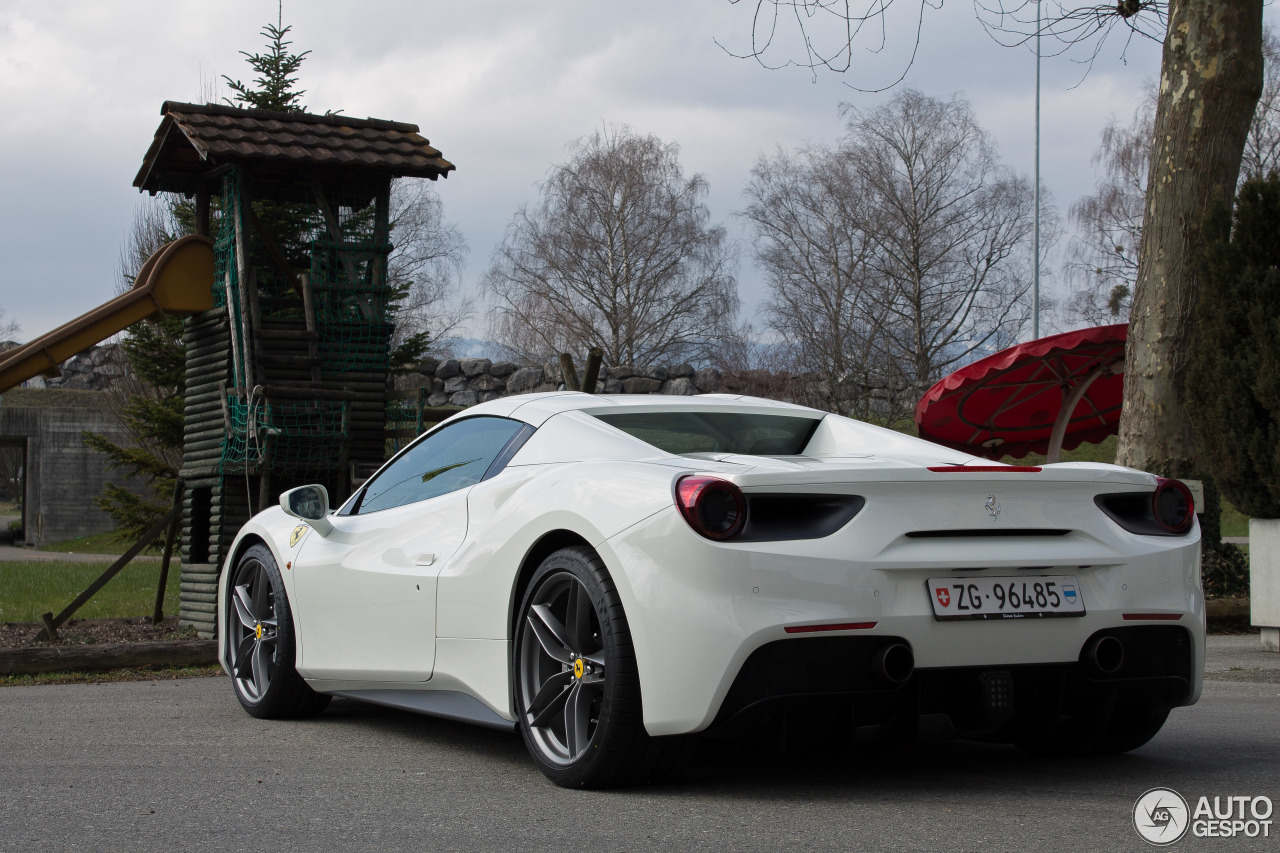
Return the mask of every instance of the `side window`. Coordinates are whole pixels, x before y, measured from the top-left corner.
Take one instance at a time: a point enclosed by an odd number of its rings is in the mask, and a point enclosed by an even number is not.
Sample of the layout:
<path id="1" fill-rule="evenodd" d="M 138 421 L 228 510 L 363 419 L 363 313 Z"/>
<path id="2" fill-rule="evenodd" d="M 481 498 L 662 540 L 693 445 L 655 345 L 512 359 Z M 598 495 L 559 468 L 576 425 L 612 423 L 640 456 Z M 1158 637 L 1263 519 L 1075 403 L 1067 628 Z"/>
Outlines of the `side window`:
<path id="1" fill-rule="evenodd" d="M 523 424 L 505 418 L 482 416 L 462 420 L 436 432 L 412 447 L 368 484 L 358 508 L 360 514 L 401 506 L 445 494 L 480 482 L 493 461 L 513 437 L 522 430 Z"/>

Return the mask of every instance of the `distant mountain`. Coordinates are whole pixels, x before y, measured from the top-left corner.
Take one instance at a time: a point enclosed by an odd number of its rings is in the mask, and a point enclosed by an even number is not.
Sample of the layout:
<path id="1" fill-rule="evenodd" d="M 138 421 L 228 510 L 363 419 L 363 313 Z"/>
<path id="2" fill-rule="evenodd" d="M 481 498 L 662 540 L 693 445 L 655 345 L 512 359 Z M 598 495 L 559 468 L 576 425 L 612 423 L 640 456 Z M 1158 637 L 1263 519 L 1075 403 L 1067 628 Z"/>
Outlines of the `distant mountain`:
<path id="1" fill-rule="evenodd" d="M 499 345 L 492 341 L 473 338 L 455 338 L 448 341 L 454 358 L 487 358 L 497 362 L 503 358 L 503 354 Z"/>

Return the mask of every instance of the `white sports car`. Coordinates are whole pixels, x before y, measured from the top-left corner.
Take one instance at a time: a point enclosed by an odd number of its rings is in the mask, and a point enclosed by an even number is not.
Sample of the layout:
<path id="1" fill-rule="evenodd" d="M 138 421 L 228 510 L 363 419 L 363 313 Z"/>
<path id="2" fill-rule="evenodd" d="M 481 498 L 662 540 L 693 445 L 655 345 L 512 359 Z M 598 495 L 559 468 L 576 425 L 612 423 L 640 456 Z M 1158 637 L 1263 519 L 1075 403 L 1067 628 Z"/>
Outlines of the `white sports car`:
<path id="1" fill-rule="evenodd" d="M 262 718 L 317 713 L 334 694 L 520 732 L 536 764 L 560 785 L 597 786 L 644 780 L 661 769 L 683 734 L 769 731 L 779 720 L 806 727 L 831 720 L 860 737 L 974 737 L 1047 751 L 1118 752 L 1141 746 L 1158 731 L 1172 708 L 1197 702 L 1202 684 L 1204 629 L 1198 530 L 1190 493 L 1183 484 L 1113 465 L 1069 463 L 1033 467 L 1001 465 L 822 411 L 746 397 L 600 396 L 557 393 L 510 397 L 472 407 L 449 419 L 399 453 L 334 513 L 322 486 L 295 488 L 243 527 L 234 544 L 219 586 L 220 658 L 246 711 Z"/>

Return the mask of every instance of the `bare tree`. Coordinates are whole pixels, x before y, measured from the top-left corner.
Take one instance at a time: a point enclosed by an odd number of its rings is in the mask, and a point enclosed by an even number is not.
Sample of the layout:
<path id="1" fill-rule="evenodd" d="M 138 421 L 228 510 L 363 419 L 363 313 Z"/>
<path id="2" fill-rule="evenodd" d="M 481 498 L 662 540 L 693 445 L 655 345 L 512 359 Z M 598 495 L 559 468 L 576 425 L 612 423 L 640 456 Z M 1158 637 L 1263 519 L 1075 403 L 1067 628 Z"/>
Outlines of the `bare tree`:
<path id="1" fill-rule="evenodd" d="M 1038 0 L 979 0 L 976 13 L 990 31 L 1019 44 L 1041 32 L 1058 37 L 1065 50 L 1078 44 L 1097 53 L 1104 35 L 1118 30 L 1128 38 L 1164 39 L 1143 231 L 1126 356 L 1125 398 L 1121 423 L 1118 462 L 1175 476 L 1195 469 L 1195 442 L 1181 403 L 1179 379 L 1190 353 L 1187 331 L 1199 293 L 1200 275 L 1195 259 L 1206 243 L 1205 226 L 1208 211 L 1233 199 L 1250 124 L 1263 84 L 1262 0 L 1169 0 L 1123 0 L 1117 3 L 1051 3 L 1042 25 Z M 894 0 L 743 0 L 755 9 L 751 55 L 761 60 L 772 47 L 781 11 L 799 34 L 805 58 L 797 64 L 838 69 L 852 65 L 854 40 L 865 28 L 874 34 Z M 809 48 L 820 33 L 809 33 L 812 25 L 834 36 L 834 52 Z M 918 0 L 910 5 L 922 16 L 933 0 Z"/>
<path id="2" fill-rule="evenodd" d="M 468 252 L 467 242 L 457 226 L 445 220 L 442 201 L 434 190 L 423 180 L 398 180 L 393 184 L 390 215 L 393 250 L 388 260 L 388 283 L 403 295 L 396 305 L 394 346 L 411 335 L 424 332 L 430 340 L 433 351 L 447 346 L 449 336 L 472 311 L 471 301 L 461 295 L 460 280 Z"/>
<path id="3" fill-rule="evenodd" d="M 11 320 L 6 322 L 5 317 L 6 315 L 4 310 L 0 308 L 0 342 L 7 341 L 12 336 L 17 334 L 20 330 L 20 325 L 15 321 Z"/>
<path id="4" fill-rule="evenodd" d="M 784 342 L 764 339 L 768 331 L 746 323 L 720 339 L 711 360 L 712 366 L 721 372 L 721 383 L 726 391 L 730 392 L 800 404 L 823 406 L 825 401 L 811 374 L 804 374 L 792 348 Z"/>
<path id="5" fill-rule="evenodd" d="M 1078 229 L 1067 262 L 1067 276 L 1077 283 L 1069 310 L 1075 317 L 1095 325 L 1127 321 L 1138 272 L 1138 251 L 1141 239 L 1157 101 L 1156 87 L 1152 83 L 1145 88 L 1144 97 L 1128 123 L 1122 125 L 1113 117 L 1104 128 L 1092 161 L 1103 172 L 1094 192 L 1071 205 L 1071 219 Z M 1280 166 L 1280 44 L 1271 30 L 1264 32 L 1264 86 L 1249 130 L 1239 176 L 1240 184 L 1251 177 L 1261 177 Z"/>
<path id="6" fill-rule="evenodd" d="M 908 416 L 922 390 L 955 365 L 1016 338 L 1030 313 L 1025 298 L 1031 271 L 1032 196 L 1029 183 L 1004 167 L 965 100 L 942 101 L 908 89 L 880 108 L 864 113 L 846 107 L 848 134 L 837 148 L 815 147 L 757 162 L 748 194 L 751 201 L 746 213 L 756 227 L 756 256 L 770 279 L 769 322 L 808 371 L 819 376 L 825 404 L 837 410 L 893 422 Z"/>
<path id="7" fill-rule="evenodd" d="M 1078 229 L 1069 251 L 1066 269 L 1068 279 L 1076 283 L 1068 311 L 1093 326 L 1127 321 L 1138 271 L 1138 258 L 1156 102 L 1154 87 L 1150 87 L 1129 123 L 1122 125 L 1113 117 L 1103 129 L 1100 144 L 1093 156 L 1094 165 L 1101 167 L 1103 175 L 1092 194 L 1082 197 L 1071 205 L 1070 217 Z"/>
<path id="8" fill-rule="evenodd" d="M 709 187 L 701 174 L 686 178 L 678 160 L 678 146 L 623 126 L 609 125 L 572 145 L 568 161 L 553 167 L 535 207 L 522 206 L 515 215 L 485 277 L 485 286 L 497 301 L 493 333 L 518 357 L 537 363 L 559 352 L 600 347 L 608 364 L 655 364 L 707 358 L 719 337 L 731 327 L 738 304 L 731 252 L 722 227 L 710 225 L 705 199 Z"/>
<path id="9" fill-rule="evenodd" d="M 1280 168 L 1280 41 L 1269 27 L 1263 34 L 1264 79 L 1262 92 L 1256 107 L 1243 152 L 1239 182 L 1254 178 L 1266 178 L 1269 173 Z"/>
<path id="10" fill-rule="evenodd" d="M 877 363 L 877 339 L 884 319 L 876 310 L 875 279 L 870 263 L 875 246 L 868 229 L 871 201 L 850 158 L 842 150 L 814 145 L 790 155 L 781 151 L 771 158 L 759 158 L 746 193 L 750 203 L 743 214 L 755 225 L 755 259 L 765 272 L 770 293 L 766 306 L 768 324 L 787 346 L 796 369 L 814 378 L 814 394 L 821 405 L 835 411 L 867 418 L 871 413 L 869 387 L 883 383 Z"/>
<path id="11" fill-rule="evenodd" d="M 908 89 L 883 106 L 865 114 L 847 107 L 850 119 L 847 151 L 872 199 L 876 215 L 870 224 L 877 251 L 872 259 L 883 293 L 875 310 L 886 317 L 883 337 L 887 360 L 902 366 L 907 383 L 919 393 L 953 366 L 990 347 L 1016 340 L 1030 314 L 1024 298 L 1031 280 L 1032 190 L 1029 182 L 1003 166 L 987 133 L 979 126 L 968 103 L 957 97 L 945 102 Z"/>

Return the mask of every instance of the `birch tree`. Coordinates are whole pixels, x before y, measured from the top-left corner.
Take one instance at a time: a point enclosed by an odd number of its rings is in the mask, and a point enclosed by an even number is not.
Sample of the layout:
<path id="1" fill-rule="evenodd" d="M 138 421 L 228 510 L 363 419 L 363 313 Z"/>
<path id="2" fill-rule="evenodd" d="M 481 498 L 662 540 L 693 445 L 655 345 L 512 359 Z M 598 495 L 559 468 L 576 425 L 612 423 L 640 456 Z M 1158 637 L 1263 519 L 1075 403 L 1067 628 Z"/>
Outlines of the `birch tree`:
<path id="1" fill-rule="evenodd" d="M 568 161 L 553 167 L 536 204 L 518 209 L 483 281 L 496 304 L 493 321 L 494 336 L 523 361 L 541 361 L 565 351 L 580 352 L 600 346 L 607 364 L 664 364 L 707 358 L 730 328 L 739 307 L 731 251 L 723 228 L 712 224 L 705 200 L 709 187 L 703 175 L 684 176 L 676 144 L 610 124 L 573 144 Z"/>

